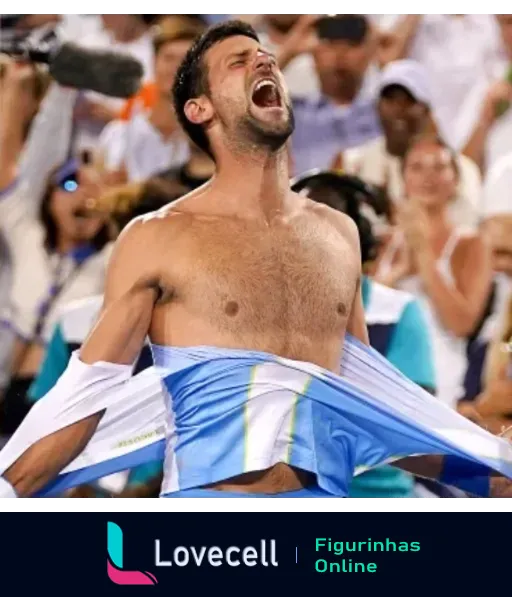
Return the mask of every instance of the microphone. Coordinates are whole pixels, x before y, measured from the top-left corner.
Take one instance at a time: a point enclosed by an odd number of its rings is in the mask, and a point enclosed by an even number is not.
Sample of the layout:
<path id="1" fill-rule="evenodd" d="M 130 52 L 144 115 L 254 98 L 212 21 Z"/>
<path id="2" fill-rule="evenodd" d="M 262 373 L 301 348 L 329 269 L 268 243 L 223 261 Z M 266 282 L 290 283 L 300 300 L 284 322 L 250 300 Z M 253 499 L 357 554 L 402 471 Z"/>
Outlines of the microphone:
<path id="1" fill-rule="evenodd" d="M 75 44 L 66 43 L 61 45 L 49 63 L 49 71 L 53 78 L 61 85 L 79 89 L 95 91 L 104 95 L 119 98 L 128 98 L 137 93 L 140 88 L 143 75 L 143 68 L 140 62 L 132 57 L 110 51 L 84 49 Z"/>
<path id="2" fill-rule="evenodd" d="M 73 43 L 46 39 L 37 43 L 23 42 L 15 40 L 5 40 L 0 42 L 0 52 L 28 62 L 47 64 L 51 75 L 60 85 L 81 90 L 94 91 L 107 96 L 119 98 L 128 98 L 134 95 L 140 88 L 143 75 L 143 68 L 140 62 L 132 57 L 111 51 L 85 48 Z"/>

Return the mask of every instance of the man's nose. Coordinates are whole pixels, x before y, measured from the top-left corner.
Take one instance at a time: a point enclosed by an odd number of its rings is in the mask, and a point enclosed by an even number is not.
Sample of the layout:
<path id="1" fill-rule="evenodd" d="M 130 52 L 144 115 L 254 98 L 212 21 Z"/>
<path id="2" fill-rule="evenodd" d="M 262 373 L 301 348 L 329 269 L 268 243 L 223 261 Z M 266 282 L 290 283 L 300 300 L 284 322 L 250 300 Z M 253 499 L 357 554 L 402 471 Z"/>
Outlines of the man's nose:
<path id="1" fill-rule="evenodd" d="M 255 68 L 256 70 L 261 71 L 268 72 L 272 70 L 273 62 L 270 56 L 264 53 L 258 53 L 256 57 Z"/>

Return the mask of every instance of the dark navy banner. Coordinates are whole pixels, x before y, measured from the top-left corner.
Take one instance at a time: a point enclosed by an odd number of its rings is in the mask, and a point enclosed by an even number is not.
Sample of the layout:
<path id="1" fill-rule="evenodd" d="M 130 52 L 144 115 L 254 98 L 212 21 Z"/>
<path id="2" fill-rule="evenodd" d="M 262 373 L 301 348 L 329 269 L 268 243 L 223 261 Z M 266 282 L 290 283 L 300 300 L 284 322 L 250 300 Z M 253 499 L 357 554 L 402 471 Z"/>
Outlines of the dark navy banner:
<path id="1" fill-rule="evenodd" d="M 328 588 L 345 590 L 382 592 L 387 589 L 403 592 L 458 590 L 472 593 L 479 582 L 493 592 L 506 590 L 498 578 L 506 578 L 510 559 L 509 538 L 511 529 L 509 514 L 440 513 L 434 514 L 347 513 L 233 514 L 220 513 L 46 514 L 8 513 L 1 517 L 2 576 L 0 590 L 4 594 L 38 594 L 47 589 L 54 595 L 104 591 L 111 595 L 134 594 L 150 596 L 162 592 L 184 597 L 232 587 L 244 592 L 252 588 L 267 588 L 269 595 L 277 592 L 276 582 L 287 582 L 281 590 L 306 592 Z M 488 584 L 495 581 L 497 585 L 493 590 Z"/>

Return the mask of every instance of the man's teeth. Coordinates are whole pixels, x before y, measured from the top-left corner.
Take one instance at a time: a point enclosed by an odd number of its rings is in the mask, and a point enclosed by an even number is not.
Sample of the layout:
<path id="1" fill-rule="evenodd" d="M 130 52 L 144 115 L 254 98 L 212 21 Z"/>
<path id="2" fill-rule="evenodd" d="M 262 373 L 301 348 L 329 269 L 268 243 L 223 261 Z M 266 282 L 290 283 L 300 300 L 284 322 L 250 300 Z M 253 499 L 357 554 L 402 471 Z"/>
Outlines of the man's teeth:
<path id="1" fill-rule="evenodd" d="M 272 80 L 262 80 L 257 84 L 255 88 L 255 92 L 259 91 L 259 90 L 265 86 L 271 86 L 274 91 L 278 90 L 275 84 Z"/>

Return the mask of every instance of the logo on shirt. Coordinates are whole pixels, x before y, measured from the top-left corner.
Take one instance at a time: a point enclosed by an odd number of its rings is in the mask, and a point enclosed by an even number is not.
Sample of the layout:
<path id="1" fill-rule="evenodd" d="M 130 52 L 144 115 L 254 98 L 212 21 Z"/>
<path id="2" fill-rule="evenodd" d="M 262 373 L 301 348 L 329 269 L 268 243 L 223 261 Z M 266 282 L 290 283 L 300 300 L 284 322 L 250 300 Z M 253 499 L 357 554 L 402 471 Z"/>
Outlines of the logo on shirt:
<path id="1" fill-rule="evenodd" d="M 123 561 L 123 532 L 119 525 L 112 522 L 107 522 L 107 566 L 108 576 L 111 581 L 118 585 L 156 585 L 158 581 L 155 576 L 148 572 L 124 570 Z"/>

